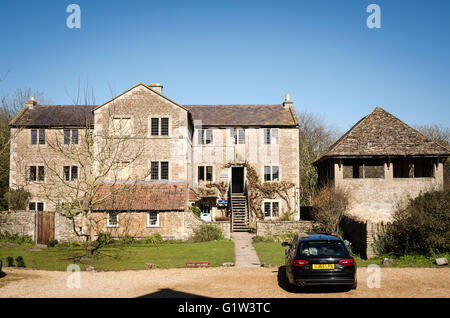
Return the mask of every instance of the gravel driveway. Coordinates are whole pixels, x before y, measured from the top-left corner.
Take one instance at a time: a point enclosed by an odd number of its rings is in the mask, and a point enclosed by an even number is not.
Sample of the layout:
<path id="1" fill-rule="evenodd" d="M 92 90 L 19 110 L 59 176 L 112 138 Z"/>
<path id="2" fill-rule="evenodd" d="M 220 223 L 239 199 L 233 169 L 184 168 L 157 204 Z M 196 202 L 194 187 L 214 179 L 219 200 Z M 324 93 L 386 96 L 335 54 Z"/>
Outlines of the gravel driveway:
<path id="1" fill-rule="evenodd" d="M 345 291 L 334 288 L 319 288 L 303 291 L 287 292 L 285 284 L 284 275 L 279 274 L 278 268 L 232 268 L 161 269 L 142 271 L 97 272 L 81 272 L 81 288 L 69 289 L 66 284 L 69 273 L 64 272 L 23 269 L 4 269 L 8 275 L 0 279 L 0 297 L 137 297 L 141 296 L 154 297 L 190 297 L 197 296 L 220 297 L 267 297 L 271 298 L 280 297 L 450 297 L 450 268 L 381 268 L 381 288 L 368 288 L 366 281 L 371 273 L 367 273 L 366 268 L 358 268 L 358 290 Z"/>

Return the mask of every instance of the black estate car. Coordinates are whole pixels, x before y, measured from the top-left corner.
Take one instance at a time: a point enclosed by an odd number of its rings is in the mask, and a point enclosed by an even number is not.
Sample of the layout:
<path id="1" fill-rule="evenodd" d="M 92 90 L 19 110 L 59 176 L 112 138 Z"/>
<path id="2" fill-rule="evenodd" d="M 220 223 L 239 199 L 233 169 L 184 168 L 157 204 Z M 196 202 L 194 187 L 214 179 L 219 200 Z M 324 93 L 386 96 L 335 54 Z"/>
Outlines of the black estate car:
<path id="1" fill-rule="evenodd" d="M 297 286 L 318 285 L 346 285 L 355 290 L 357 286 L 356 271 L 356 265 L 355 261 L 349 252 L 344 242 L 338 235 L 326 234 L 296 234 L 291 243 L 283 241 L 282 246 L 290 247 L 286 251 L 286 274 L 290 284 Z"/>

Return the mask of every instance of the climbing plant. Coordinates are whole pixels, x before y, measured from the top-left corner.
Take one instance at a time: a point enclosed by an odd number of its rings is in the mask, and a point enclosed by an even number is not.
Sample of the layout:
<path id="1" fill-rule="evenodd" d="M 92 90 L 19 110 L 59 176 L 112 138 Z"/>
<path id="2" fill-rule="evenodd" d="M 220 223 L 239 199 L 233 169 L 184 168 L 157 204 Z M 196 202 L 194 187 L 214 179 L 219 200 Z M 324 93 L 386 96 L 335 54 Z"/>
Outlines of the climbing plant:
<path id="1" fill-rule="evenodd" d="M 248 201 L 251 214 L 259 219 L 264 219 L 264 212 L 262 209 L 262 203 L 264 199 L 274 199 L 278 197 L 286 202 L 287 211 L 282 214 L 289 215 L 293 213 L 291 196 L 293 197 L 292 193 L 295 188 L 295 184 L 287 181 L 280 181 L 262 182 L 256 170 L 252 165 L 246 161 L 242 163 L 231 162 L 224 165 L 224 168 L 228 168 L 232 166 L 242 166 L 246 168 Z"/>

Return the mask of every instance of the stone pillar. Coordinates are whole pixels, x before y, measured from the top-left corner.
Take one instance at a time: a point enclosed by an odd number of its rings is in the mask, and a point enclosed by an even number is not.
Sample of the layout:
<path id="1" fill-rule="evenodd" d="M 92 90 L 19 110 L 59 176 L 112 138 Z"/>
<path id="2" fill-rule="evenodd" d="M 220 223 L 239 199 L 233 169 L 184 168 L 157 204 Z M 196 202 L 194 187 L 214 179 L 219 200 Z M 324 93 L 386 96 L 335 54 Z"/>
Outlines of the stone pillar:
<path id="1" fill-rule="evenodd" d="M 335 186 L 337 187 L 342 183 L 343 179 L 343 163 L 339 164 L 339 162 L 335 162 L 334 165 L 334 176 Z"/>
<path id="2" fill-rule="evenodd" d="M 393 178 L 393 163 L 391 162 L 386 162 L 385 161 L 384 166 L 385 179 L 390 180 L 394 179 Z"/>

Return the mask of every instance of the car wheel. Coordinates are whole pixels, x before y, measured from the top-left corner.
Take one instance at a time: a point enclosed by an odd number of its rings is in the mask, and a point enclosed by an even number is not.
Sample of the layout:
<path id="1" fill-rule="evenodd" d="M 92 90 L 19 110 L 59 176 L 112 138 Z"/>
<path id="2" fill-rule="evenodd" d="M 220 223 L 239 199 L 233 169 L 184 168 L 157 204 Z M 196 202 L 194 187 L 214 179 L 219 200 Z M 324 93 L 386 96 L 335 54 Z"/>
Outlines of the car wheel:
<path id="1" fill-rule="evenodd" d="M 351 288 L 352 289 L 356 289 L 357 287 L 357 281 L 356 279 Z"/>

